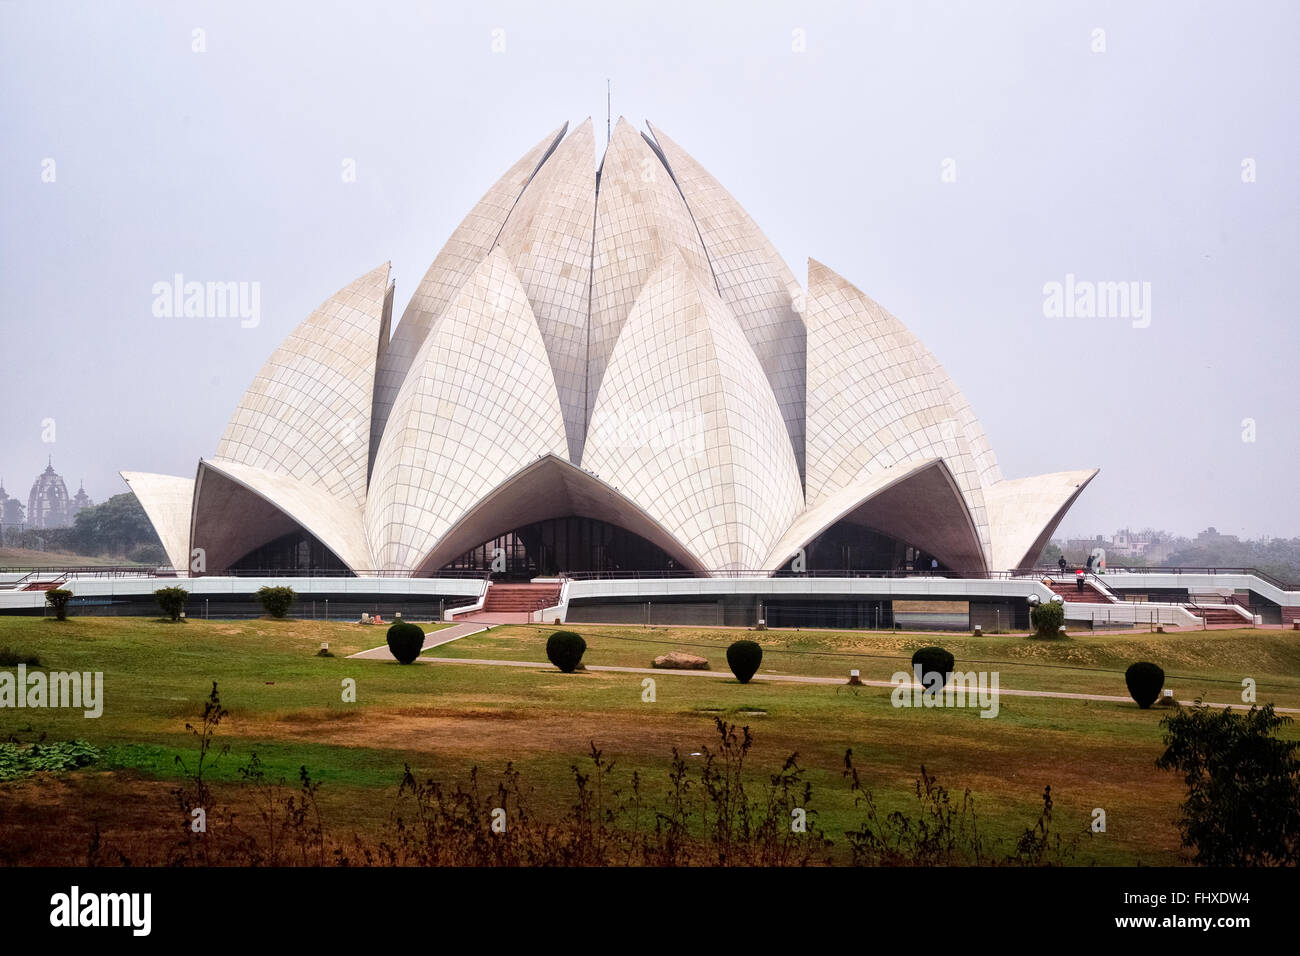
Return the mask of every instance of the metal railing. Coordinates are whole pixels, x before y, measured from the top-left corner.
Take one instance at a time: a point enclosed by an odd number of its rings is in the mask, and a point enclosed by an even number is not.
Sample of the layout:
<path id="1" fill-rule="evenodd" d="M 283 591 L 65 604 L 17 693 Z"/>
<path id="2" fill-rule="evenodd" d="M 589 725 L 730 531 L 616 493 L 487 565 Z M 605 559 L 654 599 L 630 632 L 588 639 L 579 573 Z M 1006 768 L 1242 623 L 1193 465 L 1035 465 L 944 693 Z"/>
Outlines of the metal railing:
<path id="1" fill-rule="evenodd" d="M 1157 567 L 1153 566 L 1133 567 L 1117 565 L 1107 565 L 1107 573 L 1121 572 L 1126 575 L 1157 574 L 1208 574 L 1212 575 L 1229 574 L 1248 575 L 1256 577 L 1283 590 L 1300 590 L 1300 584 L 1286 582 L 1269 573 L 1254 567 L 1204 567 L 1182 566 Z"/>
<path id="2" fill-rule="evenodd" d="M 1269 573 L 1254 567 L 1213 567 L 1169 566 L 1165 567 L 1149 566 L 1132 567 L 1123 565 L 1108 564 L 1103 578 L 1111 574 L 1135 575 L 1148 574 L 1234 574 L 1254 576 L 1283 590 L 1300 590 L 1300 584 L 1286 582 Z M 1040 574 L 1061 575 L 1059 565 L 1033 568 L 1023 573 Z M 1080 565 L 1068 564 L 1065 574 L 1072 576 Z"/>
<path id="3" fill-rule="evenodd" d="M 49 574 L 73 577 L 79 576 L 117 577 L 134 576 L 158 576 L 162 574 L 175 574 L 169 568 L 164 571 L 152 567 L 130 566 L 23 566 L 19 567 L 0 567 L 0 573 L 25 573 L 25 579 L 37 575 Z"/>
<path id="4" fill-rule="evenodd" d="M 431 577 L 465 579 L 483 579 L 491 577 L 490 572 L 471 570 L 444 570 L 428 575 L 405 569 L 361 569 L 355 572 L 347 569 L 309 569 L 303 570 L 266 568 L 268 569 L 231 569 L 210 572 L 190 573 L 189 577 L 261 577 L 344 578 L 371 577 L 405 579 L 419 577 Z M 178 573 L 169 566 L 149 567 L 133 566 L 25 567 L 0 567 L 0 573 L 21 573 L 25 575 L 17 581 L 25 581 L 35 575 L 51 574 L 72 577 L 122 578 L 141 577 L 174 578 Z"/>
<path id="5" fill-rule="evenodd" d="M 400 579 L 429 577 L 482 580 L 491 577 L 490 573 L 478 570 L 446 569 L 430 574 L 404 569 L 391 569 L 359 569 L 355 571 L 347 569 L 235 569 L 191 574 L 195 577 L 215 576 L 248 577 L 345 578 L 370 577 Z"/>
<path id="6" fill-rule="evenodd" d="M 1008 580 L 1019 577 L 1035 575 L 1012 571 L 965 570 L 942 568 L 940 569 L 844 570 L 828 569 L 797 572 L 782 569 L 774 572 L 757 569 L 728 569 L 705 571 L 680 570 L 644 571 L 623 570 L 607 571 L 581 571 L 561 572 L 551 576 L 564 580 L 679 580 L 721 578 L 801 579 L 806 578 L 876 578 L 880 579 L 921 578 Z"/>
<path id="7" fill-rule="evenodd" d="M 860 569 L 823 569 L 798 572 L 782 569 L 772 572 L 756 569 L 691 570 L 681 569 L 651 571 L 619 570 L 559 572 L 535 575 L 566 580 L 732 578 L 910 578 L 921 577 L 998 580 L 1047 577 L 1063 581 L 1073 580 L 1078 566 L 1070 564 L 1064 573 L 1055 565 L 997 571 L 946 568 Z M 196 574 L 192 576 L 252 577 L 352 578 L 357 577 L 400 578 L 429 577 L 490 580 L 493 572 L 473 569 L 442 569 L 432 573 L 388 568 L 350 570 L 346 569 L 312 569 L 302 570 L 266 568 L 225 570 Z M 10 587 L 35 575 L 55 574 L 70 577 L 176 577 L 178 572 L 168 566 L 18 566 L 0 567 L 0 573 L 22 573 L 24 577 L 4 585 Z M 1273 575 L 1252 567 L 1131 567 L 1110 565 L 1105 575 L 1089 570 L 1088 579 L 1107 585 L 1109 577 L 1149 574 L 1229 574 L 1250 575 L 1284 590 L 1300 590 L 1300 584 L 1285 582 Z"/>

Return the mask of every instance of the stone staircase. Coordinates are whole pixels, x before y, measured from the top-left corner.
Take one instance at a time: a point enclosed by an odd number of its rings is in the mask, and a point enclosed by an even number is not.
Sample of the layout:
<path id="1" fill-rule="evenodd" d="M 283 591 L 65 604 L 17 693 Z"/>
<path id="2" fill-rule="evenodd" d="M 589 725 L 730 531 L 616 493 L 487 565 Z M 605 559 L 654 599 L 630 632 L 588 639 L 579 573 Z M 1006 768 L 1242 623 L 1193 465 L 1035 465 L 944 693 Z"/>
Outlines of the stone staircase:
<path id="1" fill-rule="evenodd" d="M 1186 606 L 1190 612 L 1205 621 L 1206 625 L 1230 625 L 1238 627 L 1244 626 L 1249 622 L 1229 604 L 1217 605 L 1196 605 L 1190 604 Z"/>
<path id="2" fill-rule="evenodd" d="M 49 591 L 61 587 L 67 580 L 67 575 L 63 575 L 54 579 L 40 580 L 34 581 L 25 585 L 21 590 L 28 591 Z"/>
<path id="3" fill-rule="evenodd" d="M 1084 591 L 1080 593 L 1074 580 L 1060 581 L 1053 579 L 1049 586 L 1053 592 L 1063 597 L 1066 602 L 1080 603 L 1110 604 L 1115 603 L 1112 598 L 1098 589 L 1090 582 L 1085 581 Z"/>
<path id="4" fill-rule="evenodd" d="M 526 619 L 534 612 L 558 604 L 561 594 L 560 584 L 540 583 L 492 583 L 488 588 L 482 610 L 476 614 L 486 617 L 507 615 L 512 618 L 522 614 Z"/>

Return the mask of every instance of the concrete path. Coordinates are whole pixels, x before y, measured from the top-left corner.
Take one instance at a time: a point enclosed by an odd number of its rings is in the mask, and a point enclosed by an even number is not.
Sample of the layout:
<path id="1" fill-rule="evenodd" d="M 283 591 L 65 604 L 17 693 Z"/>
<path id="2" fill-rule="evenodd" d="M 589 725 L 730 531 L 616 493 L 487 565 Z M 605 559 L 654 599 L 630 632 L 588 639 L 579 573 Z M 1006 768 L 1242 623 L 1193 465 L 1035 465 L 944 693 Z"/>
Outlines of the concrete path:
<path id="1" fill-rule="evenodd" d="M 1120 703 L 1132 703 L 1132 697 L 1046 691 L 1020 690 L 999 687 L 998 696 L 1042 698 Z M 590 665 L 585 669 L 592 672 L 608 672 L 637 674 L 719 678 L 728 680 L 732 679 L 728 672 L 666 669 L 620 666 Z M 555 666 L 550 663 L 487 659 L 431 657 L 420 657 L 416 662 L 435 664 L 461 664 L 551 669 Z M 762 683 L 767 681 L 848 686 L 847 678 L 770 674 L 755 676 L 755 682 Z M 861 686 L 893 689 L 900 686 L 890 681 L 863 680 Z M 1248 705 L 1205 702 L 1212 708 L 1234 707 L 1240 709 L 1248 709 Z M 1276 713 L 1300 713 L 1300 708 L 1275 707 Z M 1195 700 L 1179 700 L 1183 706 L 1194 706 Z M 917 686 L 913 681 L 904 686 L 910 689 Z"/>
<path id="2" fill-rule="evenodd" d="M 424 651 L 488 629 L 483 623 L 458 623 L 426 634 L 422 650 Z M 387 644 L 350 655 L 348 659 L 394 660 Z"/>
<path id="3" fill-rule="evenodd" d="M 482 624 L 530 624 L 530 614 L 526 612 L 485 612 L 480 610 L 463 614 L 455 615 L 457 621 L 470 622 Z"/>

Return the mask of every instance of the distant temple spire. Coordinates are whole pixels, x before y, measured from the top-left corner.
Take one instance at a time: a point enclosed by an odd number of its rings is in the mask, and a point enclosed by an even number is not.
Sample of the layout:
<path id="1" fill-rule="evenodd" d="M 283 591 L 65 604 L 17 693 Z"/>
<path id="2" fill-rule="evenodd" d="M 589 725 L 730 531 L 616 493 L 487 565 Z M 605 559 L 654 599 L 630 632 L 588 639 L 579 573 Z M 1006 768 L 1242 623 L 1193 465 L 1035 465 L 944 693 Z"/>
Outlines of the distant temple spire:
<path id="1" fill-rule="evenodd" d="M 47 467 L 31 486 L 26 513 L 26 527 L 40 529 L 64 527 L 71 525 L 77 514 L 85 508 L 92 506 L 93 502 L 84 490 L 84 479 L 76 496 L 70 496 L 63 478 L 53 470 L 51 454 L 47 459 Z"/>

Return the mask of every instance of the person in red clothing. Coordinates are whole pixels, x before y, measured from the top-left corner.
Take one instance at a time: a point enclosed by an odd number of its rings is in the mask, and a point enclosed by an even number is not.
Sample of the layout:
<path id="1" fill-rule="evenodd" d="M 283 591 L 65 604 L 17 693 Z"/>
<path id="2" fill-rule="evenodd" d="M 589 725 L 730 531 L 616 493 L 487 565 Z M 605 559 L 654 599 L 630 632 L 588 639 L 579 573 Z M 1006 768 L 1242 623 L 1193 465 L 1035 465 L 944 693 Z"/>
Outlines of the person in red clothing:
<path id="1" fill-rule="evenodd" d="M 1079 593 L 1084 593 L 1084 583 L 1085 581 L 1084 570 L 1080 568 L 1081 569 L 1076 569 L 1076 579 L 1077 589 Z"/>

